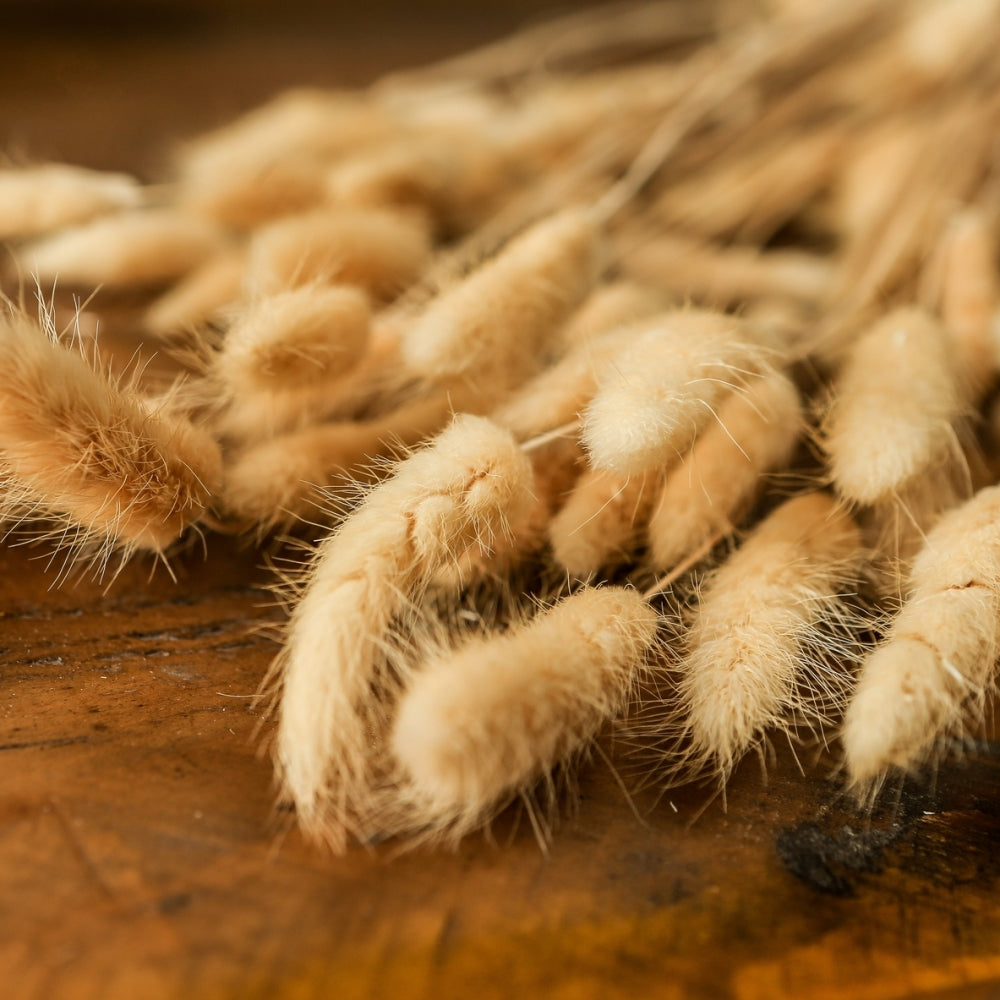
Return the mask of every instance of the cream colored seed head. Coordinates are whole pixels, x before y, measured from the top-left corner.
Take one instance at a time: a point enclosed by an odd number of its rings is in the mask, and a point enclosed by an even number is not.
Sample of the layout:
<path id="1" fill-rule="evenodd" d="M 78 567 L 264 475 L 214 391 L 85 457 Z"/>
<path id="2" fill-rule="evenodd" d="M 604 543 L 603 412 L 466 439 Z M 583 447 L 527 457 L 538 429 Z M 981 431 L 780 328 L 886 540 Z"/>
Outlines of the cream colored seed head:
<path id="1" fill-rule="evenodd" d="M 176 198 L 178 204 L 186 210 L 237 229 L 250 229 L 279 217 L 304 212 L 323 202 L 325 171 L 323 163 L 311 157 L 289 157 L 287 150 L 271 150 L 274 161 L 265 163 L 242 163 L 223 173 L 208 172 L 182 175 Z"/>
<path id="2" fill-rule="evenodd" d="M 560 331 L 558 339 L 560 348 L 567 351 L 589 342 L 611 331 L 634 324 L 648 317 L 661 312 L 671 305 L 663 291 L 654 285 L 620 280 L 599 285 L 570 317 Z"/>
<path id="3" fill-rule="evenodd" d="M 111 216 L 60 232 L 23 248 L 20 257 L 26 268 L 34 273 L 42 283 L 60 282 L 65 284 L 87 286 L 134 286 L 154 284 L 178 278 L 199 266 L 225 247 L 225 235 L 214 225 L 198 217 L 170 208 L 159 208 Z"/>
<path id="4" fill-rule="evenodd" d="M 31 237 L 53 230 L 86 222 L 95 217 L 119 210 L 138 207 L 144 197 L 137 179 L 124 174 L 99 172 L 62 164 L 44 164 L 29 167 L 0 169 L 0 241 Z"/>
<path id="5" fill-rule="evenodd" d="M 750 381 L 745 390 L 736 391 L 721 402 L 716 420 L 711 421 L 682 460 L 668 472 L 650 515 L 648 530 L 650 562 L 658 572 L 667 572 L 719 532 L 730 532 L 753 498 L 760 492 L 766 472 L 782 468 L 791 458 L 803 426 L 798 390 L 784 372 L 776 371 Z"/>
<path id="6" fill-rule="evenodd" d="M 864 662 L 858 686 L 844 721 L 843 738 L 846 760 L 852 784 L 866 790 L 892 767 L 913 769 L 933 753 L 943 736 L 957 732 L 981 711 L 985 692 L 992 686 L 994 666 L 1000 650 L 1000 486 L 981 489 L 972 499 L 945 514 L 927 536 L 924 547 L 915 558 L 909 578 L 907 597 L 883 644 Z"/>
<path id="7" fill-rule="evenodd" d="M 849 501 L 870 505 L 899 491 L 906 482 L 944 459 L 955 442 L 952 423 L 963 410 L 953 353 L 943 329 L 930 315 L 916 308 L 896 309 L 873 326 L 851 348 L 837 381 L 835 394 L 824 428 L 824 446 L 829 458 L 831 476 L 838 492 Z"/>
<path id="8" fill-rule="evenodd" d="M 525 441 L 575 420 L 594 395 L 601 372 L 632 340 L 634 331 L 626 327 L 609 331 L 577 345 L 556 362 L 524 383 L 492 413 L 493 419 L 511 430 L 520 440 Z"/>
<path id="9" fill-rule="evenodd" d="M 432 301 L 404 336 L 403 358 L 413 371 L 429 379 L 465 377 L 493 393 L 514 387 L 533 372 L 546 345 L 556 334 L 560 325 L 590 291 L 599 269 L 599 226 L 590 213 L 580 209 L 567 209 L 528 228 L 493 259 Z"/>
<path id="10" fill-rule="evenodd" d="M 572 576 L 585 579 L 602 569 L 624 563 L 638 546 L 642 538 L 651 506 L 655 499 L 659 477 L 653 472 L 627 477 L 590 468 L 582 474 L 564 504 L 551 520 L 549 526 L 549 537 L 556 562 Z"/>
<path id="11" fill-rule="evenodd" d="M 377 461 L 398 455 L 403 450 L 440 431 L 453 415 L 449 398 L 441 394 L 406 404 L 381 417 L 365 420 L 330 422 L 276 435 L 271 439 L 253 443 L 235 455 L 226 470 L 221 502 L 227 513 L 238 520 L 268 529 L 300 519 L 315 520 L 324 486 L 375 478 Z"/>
<path id="12" fill-rule="evenodd" d="M 290 622 L 287 647 L 276 665 L 282 690 L 276 752 L 284 792 L 295 805 L 304 830 L 342 850 L 350 833 L 364 834 L 371 803 L 372 756 L 369 733 L 380 717 L 379 666 L 392 620 L 429 584 L 438 569 L 474 542 L 487 546 L 490 538 L 502 533 L 518 507 L 530 503 L 530 466 L 509 435 L 482 418 L 460 416 L 428 446 L 401 462 L 392 478 L 374 489 L 364 502 L 318 550 L 306 588 Z"/>
<path id="13" fill-rule="evenodd" d="M 942 736 L 959 731 L 964 720 L 978 716 L 986 689 L 991 683 L 990 672 L 1000 650 L 995 622 L 1000 616 L 1000 599 L 996 590 L 974 589 L 937 592 L 932 600 L 920 602 L 900 614 L 887 641 L 864 662 L 860 679 L 844 719 L 842 735 L 850 784 L 860 791 L 866 791 L 892 768 L 914 770 L 932 754 Z"/>
<path id="14" fill-rule="evenodd" d="M 725 778 L 739 759 L 769 727 L 788 727 L 800 700 L 798 686 L 818 688 L 813 694 L 822 702 L 826 680 L 806 673 L 809 643 L 816 643 L 816 622 L 835 619 L 838 589 L 856 572 L 860 559 L 860 534 L 849 516 L 828 496 L 814 492 L 783 503 L 754 530 L 741 548 L 709 579 L 696 612 L 687 641 L 688 652 L 681 665 L 680 696 L 697 757 L 712 763 Z"/>
<path id="15" fill-rule="evenodd" d="M 246 288 L 256 296 L 317 283 L 359 285 L 377 299 L 393 298 L 415 279 L 428 261 L 430 249 L 428 228 L 425 220 L 414 214 L 377 208 L 337 207 L 289 217 L 259 229 L 251 240 Z"/>
<path id="16" fill-rule="evenodd" d="M 392 205 L 421 207 L 433 217 L 438 227 L 446 232 L 469 232 L 496 208 L 502 194 L 510 188 L 512 171 L 509 163 L 497 151 L 496 144 L 487 137 L 485 128 L 432 128 L 428 130 L 403 135 L 364 154 L 343 160 L 333 167 L 326 180 L 327 196 L 335 203 L 359 205 Z"/>
<path id="17" fill-rule="evenodd" d="M 657 615 L 635 591 L 610 588 L 580 591 L 507 634 L 478 639 L 425 665 L 400 700 L 390 743 L 416 829 L 430 827 L 457 837 L 489 819 L 492 812 L 586 746 L 606 721 L 621 711 L 656 637 Z"/>
<path id="18" fill-rule="evenodd" d="M 747 301 L 770 297 L 779 297 L 795 303 L 814 307 L 828 295 L 836 277 L 836 266 L 827 256 L 795 248 L 763 251 L 754 246 L 738 245 L 720 246 L 686 236 L 669 233 L 645 240 L 633 247 L 623 246 L 621 264 L 625 272 L 634 278 L 654 285 L 676 300 L 687 300 L 717 308 L 739 307 Z"/>
<path id="19" fill-rule="evenodd" d="M 167 336 L 198 329 L 214 320 L 241 297 L 246 254 L 241 249 L 227 250 L 212 257 L 155 300 L 147 309 L 144 319 L 145 330 L 159 336 Z"/>
<path id="20" fill-rule="evenodd" d="M 994 317 L 1000 304 L 1000 285 L 996 247 L 996 236 L 983 213 L 974 209 L 966 209 L 953 218 L 946 236 L 940 307 L 943 323 L 955 348 L 956 362 L 966 398 L 974 402 L 980 401 L 995 380 L 1000 361 L 1000 352 L 993 336 Z"/>
<path id="21" fill-rule="evenodd" d="M 608 366 L 583 416 L 583 441 L 594 467 L 624 475 L 638 474 L 648 469 L 665 466 L 687 450 L 721 398 L 745 380 L 747 373 L 765 366 L 776 338 L 731 316 L 708 311 L 688 310 L 665 314 L 636 333 L 632 343 Z"/>
<path id="22" fill-rule="evenodd" d="M 308 286 L 268 296 L 249 305 L 230 327 L 215 366 L 218 377 L 233 395 L 289 388 L 308 388 L 315 384 L 335 381 L 355 365 L 367 348 L 371 319 L 367 296 L 359 289 L 348 286 Z"/>
<path id="23" fill-rule="evenodd" d="M 396 124 L 375 104 L 360 94 L 300 88 L 286 92 L 228 125 L 186 144 L 179 152 L 178 159 L 183 189 L 190 190 L 202 184 L 220 192 L 230 178 L 245 176 L 252 171 L 266 169 L 280 160 L 332 159 L 392 134 Z"/>

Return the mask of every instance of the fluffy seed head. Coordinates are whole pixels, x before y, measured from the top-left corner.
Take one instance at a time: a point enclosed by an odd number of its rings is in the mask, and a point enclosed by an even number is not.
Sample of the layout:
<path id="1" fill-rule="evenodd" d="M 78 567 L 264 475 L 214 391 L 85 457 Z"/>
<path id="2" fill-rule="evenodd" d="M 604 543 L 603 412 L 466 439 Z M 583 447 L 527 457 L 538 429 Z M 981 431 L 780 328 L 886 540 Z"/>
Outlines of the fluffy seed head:
<path id="1" fill-rule="evenodd" d="M 65 284 L 87 286 L 142 286 L 173 280 L 198 267 L 224 247 L 224 237 L 216 225 L 169 207 L 111 216 L 57 233 L 24 248 L 20 256 L 26 267 L 44 283 L 59 281 Z"/>
<path id="2" fill-rule="evenodd" d="M 218 445 L 204 432 L 188 422 L 146 408 L 133 393 L 90 366 L 80 353 L 54 342 L 22 316 L 0 319 L 0 454 L 9 473 L 8 492 L 37 514 L 66 521 L 86 545 L 106 551 L 115 546 L 163 551 L 203 513 L 222 476 Z"/>
<path id="3" fill-rule="evenodd" d="M 479 269 L 432 301 L 406 334 L 402 352 L 406 363 L 417 373 L 431 379 L 462 377 L 472 379 L 486 391 L 516 386 L 535 369 L 545 344 L 556 334 L 561 323 L 587 295 L 597 277 L 599 258 L 598 227 L 589 212 L 570 208 L 529 228 Z"/>
<path id="4" fill-rule="evenodd" d="M 716 419 L 712 420 L 682 460 L 667 473 L 651 514 L 648 529 L 650 563 L 660 572 L 667 572 L 719 532 L 731 531 L 749 503 L 763 487 L 763 477 L 767 472 L 783 467 L 790 459 L 803 425 L 798 391 L 786 374 L 777 370 L 749 382 L 744 390 L 735 391 L 721 402 Z"/>
<path id="5" fill-rule="evenodd" d="M 0 240 L 33 237 L 52 230 L 86 222 L 95 217 L 113 211 L 137 207 L 142 202 L 142 188 L 133 177 L 118 173 L 105 173 L 62 164 L 43 164 L 29 167 L 0 169 Z"/>
<path id="6" fill-rule="evenodd" d="M 515 515 L 514 507 L 530 501 L 530 467 L 510 435 L 481 418 L 460 416 L 428 446 L 400 463 L 394 476 L 371 491 L 362 505 L 319 548 L 306 586 L 290 622 L 287 646 L 276 666 L 282 691 L 276 753 L 284 793 L 297 807 L 300 822 L 310 835 L 326 840 L 336 849 L 344 849 L 349 833 L 363 834 L 372 805 L 373 758 L 369 733 L 381 725 L 380 668 L 392 620 L 430 583 L 437 571 L 475 541 L 485 546 Z"/>
<path id="7" fill-rule="evenodd" d="M 242 249 L 217 254 L 198 267 L 161 295 L 147 308 L 144 324 L 147 331 L 160 336 L 167 336 L 197 329 L 210 322 L 241 297 L 245 258 Z"/>
<path id="8" fill-rule="evenodd" d="M 744 380 L 746 373 L 765 365 L 773 337 L 735 318 L 715 312 L 688 310 L 665 314 L 636 333 L 632 343 L 619 354 L 599 380 L 597 392 L 583 414 L 583 440 L 593 466 L 626 476 L 670 463 L 690 446 L 703 423 L 710 417 L 716 402 Z"/>
<path id="9" fill-rule="evenodd" d="M 932 755 L 946 735 L 959 733 L 981 713 L 984 697 L 994 683 L 992 675 L 1000 643 L 1000 487 L 988 487 L 943 516 L 927 536 L 925 546 L 916 557 L 909 577 L 907 598 L 881 646 L 864 662 L 858 686 L 844 720 L 843 739 L 846 761 L 852 784 L 865 791 L 891 768 L 913 769 Z"/>
<path id="10" fill-rule="evenodd" d="M 429 255 L 429 236 L 426 223 L 413 214 L 376 208 L 337 207 L 289 217 L 258 229 L 251 242 L 246 284 L 252 293 L 261 295 L 317 283 L 352 284 L 360 286 L 377 299 L 393 298 L 416 278 L 427 262 Z"/>
<path id="11" fill-rule="evenodd" d="M 428 826 L 457 837 L 489 819 L 493 811 L 587 745 L 604 723 L 620 711 L 656 638 L 657 615 L 635 591 L 610 588 L 580 591 L 505 635 L 479 638 L 425 665 L 401 698 L 391 736 L 391 747 L 417 829 Z"/>
<path id="12" fill-rule="evenodd" d="M 897 309 L 878 322 L 853 345 L 837 381 L 835 395 L 824 427 L 824 445 L 829 457 L 831 476 L 838 492 L 848 500 L 868 505 L 899 491 L 907 481 L 945 458 L 954 441 L 952 422 L 963 409 L 958 378 L 948 340 L 939 323 L 921 309 Z"/>
<path id="13" fill-rule="evenodd" d="M 819 671 L 807 674 L 818 622 L 835 620 L 839 587 L 857 570 L 861 541 L 856 526 L 829 496 L 811 493 L 786 502 L 757 527 L 744 544 L 709 580 L 697 609 L 687 641 L 688 653 L 681 665 L 680 695 L 696 757 L 713 763 L 724 778 L 739 759 L 770 726 L 788 727 L 800 702 L 797 686 L 814 684 L 821 702 L 827 682 Z M 842 697 L 845 682 L 833 694 Z"/>
<path id="14" fill-rule="evenodd" d="M 288 388 L 308 388 L 314 384 L 335 381 L 359 360 L 367 345 L 370 329 L 370 311 L 366 295 L 361 290 L 348 286 L 307 286 L 269 296 L 251 304 L 229 329 L 215 366 L 218 376 L 233 395 Z"/>

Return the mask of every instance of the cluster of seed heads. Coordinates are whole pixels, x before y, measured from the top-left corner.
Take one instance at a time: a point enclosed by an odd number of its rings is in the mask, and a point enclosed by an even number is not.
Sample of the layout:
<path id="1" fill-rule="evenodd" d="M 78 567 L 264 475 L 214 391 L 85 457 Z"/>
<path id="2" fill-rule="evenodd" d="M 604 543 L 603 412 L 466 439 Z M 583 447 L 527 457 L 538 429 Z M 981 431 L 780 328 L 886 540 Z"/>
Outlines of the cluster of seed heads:
<path id="1" fill-rule="evenodd" d="M 989 700 L 1000 643 L 1000 421 L 993 397 L 1000 361 L 997 243 L 1000 212 L 1000 0 L 768 1 L 739 13 L 721 3 L 598 8 L 360 91 L 294 91 L 177 150 L 174 175 L 156 184 L 52 163 L 0 168 L 0 227 L 22 284 L 92 293 L 67 324 L 54 296 L 36 319 L 10 300 L 0 321 L 0 466 L 4 523 L 66 550 L 64 575 L 81 559 L 101 573 L 142 551 L 164 561 L 194 533 L 240 532 L 269 548 L 288 534 L 311 538 L 304 564 L 277 583 L 290 603 L 282 650 L 260 688 L 277 720 L 272 750 L 282 792 L 306 833 L 336 850 L 393 834 L 408 842 L 463 837 L 520 797 L 544 840 L 559 779 L 612 723 L 636 749 L 644 782 L 726 781 L 740 760 L 780 735 L 823 740 L 862 799 L 892 774 L 921 767 L 973 732 Z M 119 365 L 92 328 L 120 290 L 145 295 L 140 356 L 171 355 L 172 366 Z"/>

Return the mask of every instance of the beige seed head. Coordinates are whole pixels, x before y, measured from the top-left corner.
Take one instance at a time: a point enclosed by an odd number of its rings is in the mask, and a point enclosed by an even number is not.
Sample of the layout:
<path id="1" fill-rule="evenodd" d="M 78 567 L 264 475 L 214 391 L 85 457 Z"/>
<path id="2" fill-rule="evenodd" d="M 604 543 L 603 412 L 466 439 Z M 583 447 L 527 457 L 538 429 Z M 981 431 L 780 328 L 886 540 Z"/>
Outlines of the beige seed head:
<path id="1" fill-rule="evenodd" d="M 854 343 L 839 375 L 832 404 L 824 426 L 824 446 L 829 458 L 831 476 L 840 495 L 855 503 L 870 504 L 897 493 L 907 481 L 945 459 L 954 445 L 953 422 L 962 411 L 962 399 L 952 353 L 943 328 L 928 314 L 915 308 L 903 308 L 886 315 Z"/>
<path id="2" fill-rule="evenodd" d="M 910 571 L 905 602 L 882 644 L 863 664 L 858 686 L 844 719 L 843 741 L 850 782 L 862 791 L 868 789 L 892 768 L 914 769 L 940 748 L 943 737 L 959 733 L 981 713 L 985 694 L 994 684 L 993 674 L 1000 642 L 1000 487 L 988 487 L 943 516 L 929 534 Z"/>
<path id="3" fill-rule="evenodd" d="M 44 284 L 58 281 L 64 284 L 87 286 L 133 286 L 150 285 L 174 280 L 202 265 L 225 247 L 225 237 L 216 226 L 198 217 L 168 207 L 115 215 L 59 232 L 23 248 L 20 260 Z"/>
<path id="4" fill-rule="evenodd" d="M 251 241 L 246 286 L 256 296 L 318 283 L 356 284 L 378 299 L 391 299 L 414 281 L 426 264 L 429 256 L 429 236 L 426 222 L 414 214 L 377 208 L 336 207 L 288 217 L 258 229 Z"/>
<path id="5" fill-rule="evenodd" d="M 644 326 L 601 376 L 596 393 L 583 414 L 583 441 L 594 467 L 622 475 L 634 475 L 666 465 L 685 452 L 714 411 L 714 406 L 729 392 L 745 381 L 748 373 L 766 366 L 776 339 L 767 332 L 721 313 L 688 310 L 668 313 Z"/>
<path id="6" fill-rule="evenodd" d="M 717 534 L 731 532 L 750 503 L 763 487 L 765 473 L 782 468 L 791 458 L 803 424 L 798 391 L 785 373 L 775 371 L 749 382 L 744 390 L 736 391 L 721 402 L 716 420 L 711 421 L 682 460 L 669 470 L 653 506 L 648 525 L 649 556 L 652 566 L 661 573 L 671 569 Z"/>
<path id="7" fill-rule="evenodd" d="M 0 169 L 0 241 L 33 237 L 54 230 L 87 222 L 96 217 L 116 211 L 139 207 L 143 198 L 143 192 L 137 180 L 126 174 L 100 172 L 63 164 L 43 164 L 28 167 Z"/>
<path id="8" fill-rule="evenodd" d="M 9 475 L 6 492 L 22 507 L 66 525 L 64 537 L 101 557 L 117 546 L 126 553 L 139 548 L 161 553 L 188 527 L 201 518 L 222 477 L 219 447 L 207 433 L 182 419 L 171 417 L 163 410 L 149 410 L 131 390 L 92 367 L 79 352 L 55 342 L 22 315 L 0 319 L 0 452 Z"/>
<path id="9" fill-rule="evenodd" d="M 555 336 L 560 325 L 589 292 L 597 276 L 599 261 L 599 231 L 589 212 L 569 208 L 530 227 L 485 264 L 431 302 L 406 333 L 402 357 L 413 371 L 429 379 L 465 378 L 493 396 L 519 384 L 532 373 L 546 344 Z"/>
<path id="10" fill-rule="evenodd" d="M 428 446 L 400 463 L 394 476 L 374 489 L 359 508 L 319 548 L 301 598 L 291 618 L 286 648 L 275 667 L 281 689 L 276 755 L 284 795 L 295 804 L 305 832 L 343 850 L 349 834 L 364 835 L 372 804 L 373 753 L 370 748 L 370 728 L 378 728 L 380 716 L 380 666 L 391 623 L 429 583 L 437 570 L 474 542 L 487 547 L 519 507 L 530 502 L 530 466 L 509 435 L 482 418 L 460 416 Z"/>
<path id="11" fill-rule="evenodd" d="M 508 633 L 475 640 L 424 665 L 400 699 L 389 742 L 403 784 L 402 793 L 412 811 L 411 822 L 417 831 L 427 827 L 456 838 L 488 820 L 493 812 L 589 744 L 604 723 L 621 711 L 656 637 L 657 615 L 635 591 L 610 588 L 580 591 Z"/>
<path id="12" fill-rule="evenodd" d="M 680 699 L 696 759 L 712 764 L 725 779 L 742 755 L 771 727 L 788 728 L 798 711 L 810 709 L 798 689 L 813 687 L 812 698 L 820 702 L 845 695 L 846 677 L 833 687 L 820 668 L 807 669 L 820 639 L 816 623 L 836 621 L 839 591 L 858 569 L 861 553 L 858 528 L 831 497 L 814 492 L 783 503 L 750 534 L 742 547 L 712 575 L 702 594 L 686 642 L 688 652 L 681 664 Z"/>

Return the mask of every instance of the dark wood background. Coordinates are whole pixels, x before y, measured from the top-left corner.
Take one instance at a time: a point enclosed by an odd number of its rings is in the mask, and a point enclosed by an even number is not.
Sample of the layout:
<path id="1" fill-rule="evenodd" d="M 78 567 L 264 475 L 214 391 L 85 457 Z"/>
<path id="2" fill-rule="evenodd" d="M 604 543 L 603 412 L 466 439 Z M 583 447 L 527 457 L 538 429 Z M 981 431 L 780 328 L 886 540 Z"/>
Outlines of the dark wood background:
<path id="1" fill-rule="evenodd" d="M 579 797 L 546 855 L 515 811 L 453 853 L 417 852 L 394 858 L 389 846 L 334 858 L 305 843 L 272 808 L 272 779 L 249 700 L 276 650 L 257 626 L 276 619 L 259 553 L 215 536 L 180 560 L 177 582 L 139 560 L 109 586 L 87 579 L 55 588 L 41 548 L 0 549 L 0 995 L 11 1000 L 123 1000 L 168 998 L 622 998 L 626 997 L 853 1000 L 909 996 L 979 998 L 1000 996 L 999 758 L 990 742 L 940 770 L 931 784 L 907 786 L 872 816 L 857 815 L 840 794 L 832 758 L 779 752 L 764 781 L 755 760 L 737 772 L 725 804 L 701 787 L 627 801 L 607 764 L 597 761 L 582 773 Z M 156 177 L 167 165 L 171 140 L 217 124 L 290 84 L 359 85 L 386 70 L 449 55 L 538 14 L 528 3 L 474 7 L 444 1 L 402 9 L 382 2 L 362 6 L 133 3 L 96 5 L 0 3 L 0 149 L 15 159 L 59 158 Z"/>

